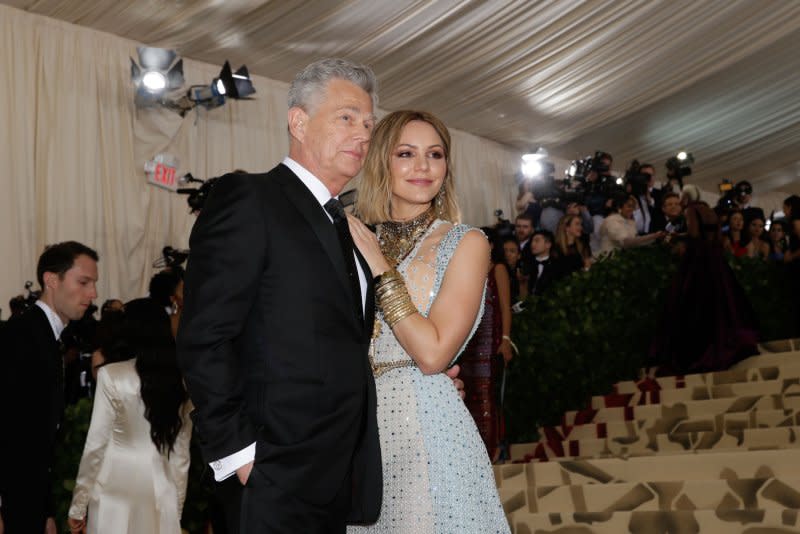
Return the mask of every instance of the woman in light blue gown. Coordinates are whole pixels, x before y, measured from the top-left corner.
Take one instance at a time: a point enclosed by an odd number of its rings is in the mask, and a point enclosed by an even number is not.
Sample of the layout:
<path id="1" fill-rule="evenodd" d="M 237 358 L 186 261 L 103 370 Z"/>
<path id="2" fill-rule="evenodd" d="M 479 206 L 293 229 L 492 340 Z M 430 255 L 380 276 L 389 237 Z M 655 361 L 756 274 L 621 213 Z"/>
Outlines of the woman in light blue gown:
<path id="1" fill-rule="evenodd" d="M 370 356 L 378 395 L 378 416 L 383 466 L 384 494 L 379 522 L 369 527 L 350 527 L 349 533 L 507 533 L 509 528 L 499 500 L 489 459 L 473 420 L 450 379 L 442 373 L 459 356 L 480 319 L 489 260 L 489 245 L 482 232 L 458 223 L 459 215 L 450 163 L 450 135 L 442 122 L 427 112 L 401 111 L 389 114 L 376 126 L 366 160 L 356 212 L 361 220 L 349 217 L 354 241 L 376 276 L 376 321 Z M 374 235 L 364 224 L 378 224 Z"/>

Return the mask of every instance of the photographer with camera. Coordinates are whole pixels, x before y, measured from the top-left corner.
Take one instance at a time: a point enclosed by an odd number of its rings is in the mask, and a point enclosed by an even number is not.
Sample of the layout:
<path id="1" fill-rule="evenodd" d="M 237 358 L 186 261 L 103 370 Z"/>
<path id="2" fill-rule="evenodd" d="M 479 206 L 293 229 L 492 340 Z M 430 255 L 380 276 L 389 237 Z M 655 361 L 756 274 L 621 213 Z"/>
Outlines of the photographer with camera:
<path id="1" fill-rule="evenodd" d="M 655 169 L 653 165 L 648 163 L 639 164 L 638 160 L 633 160 L 626 172 L 624 180 L 626 185 L 626 191 L 637 199 L 637 206 L 633 215 L 638 235 L 644 235 L 664 223 L 656 220 L 657 216 L 655 207 L 661 191 L 655 190 Z"/>
<path id="2" fill-rule="evenodd" d="M 746 227 L 753 219 L 758 218 L 765 222 L 766 218 L 763 209 L 751 205 L 753 190 L 752 186 L 749 181 L 744 180 L 736 183 L 732 191 L 733 195 L 733 201 L 735 205 L 742 213 Z"/>

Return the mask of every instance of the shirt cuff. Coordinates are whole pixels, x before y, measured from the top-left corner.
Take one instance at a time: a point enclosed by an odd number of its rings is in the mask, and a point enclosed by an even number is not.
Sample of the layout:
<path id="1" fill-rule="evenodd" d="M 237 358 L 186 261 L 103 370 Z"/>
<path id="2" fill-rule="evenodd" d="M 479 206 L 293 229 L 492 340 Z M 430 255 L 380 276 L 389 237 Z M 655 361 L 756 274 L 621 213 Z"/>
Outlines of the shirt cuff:
<path id="1" fill-rule="evenodd" d="M 221 459 L 209 463 L 214 473 L 214 477 L 217 482 L 220 482 L 235 474 L 236 470 L 248 463 L 254 461 L 255 453 L 255 442 L 246 448 Z"/>

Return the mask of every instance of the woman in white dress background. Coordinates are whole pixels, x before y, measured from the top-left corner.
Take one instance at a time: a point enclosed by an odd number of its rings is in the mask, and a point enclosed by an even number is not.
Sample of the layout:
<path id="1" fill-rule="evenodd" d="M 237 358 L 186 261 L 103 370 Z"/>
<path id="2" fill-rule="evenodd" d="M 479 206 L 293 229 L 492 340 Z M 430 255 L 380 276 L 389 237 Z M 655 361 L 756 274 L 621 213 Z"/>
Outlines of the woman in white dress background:
<path id="1" fill-rule="evenodd" d="M 68 519 L 72 532 L 81 532 L 85 526 L 90 534 L 179 534 L 181 513 L 185 494 L 190 457 L 189 448 L 192 424 L 188 416 L 191 408 L 177 364 L 169 317 L 162 306 L 151 299 L 137 299 L 126 304 L 120 342 L 113 347 L 115 362 L 99 367 L 91 422 L 77 477 Z"/>

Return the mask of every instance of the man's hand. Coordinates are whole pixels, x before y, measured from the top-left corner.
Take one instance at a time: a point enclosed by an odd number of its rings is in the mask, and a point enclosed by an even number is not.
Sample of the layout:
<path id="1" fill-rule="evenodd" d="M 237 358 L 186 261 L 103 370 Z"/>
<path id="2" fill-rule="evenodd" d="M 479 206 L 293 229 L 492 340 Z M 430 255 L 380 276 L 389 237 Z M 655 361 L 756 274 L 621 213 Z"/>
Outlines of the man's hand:
<path id="1" fill-rule="evenodd" d="M 0 534 L 4 534 L 5 532 L 4 525 L 2 517 L 2 513 L 0 510 Z"/>
<path id="2" fill-rule="evenodd" d="M 83 532 L 85 527 L 86 523 L 85 519 L 80 519 L 82 520 L 72 518 L 68 518 L 68 523 L 71 533 L 78 533 Z"/>
<path id="3" fill-rule="evenodd" d="M 460 365 L 455 365 L 445 371 L 445 373 L 448 377 L 452 379 L 455 386 L 462 400 L 465 398 L 464 382 L 457 377 L 460 372 Z"/>
<path id="4" fill-rule="evenodd" d="M 247 482 L 251 473 L 253 466 L 253 461 L 247 463 L 236 470 L 236 474 L 239 479 L 240 483 L 244 486 Z"/>
<path id="5" fill-rule="evenodd" d="M 57 534 L 57 530 L 55 521 L 54 517 L 48 517 L 46 521 L 45 528 L 44 530 L 45 534 Z"/>

